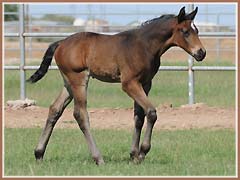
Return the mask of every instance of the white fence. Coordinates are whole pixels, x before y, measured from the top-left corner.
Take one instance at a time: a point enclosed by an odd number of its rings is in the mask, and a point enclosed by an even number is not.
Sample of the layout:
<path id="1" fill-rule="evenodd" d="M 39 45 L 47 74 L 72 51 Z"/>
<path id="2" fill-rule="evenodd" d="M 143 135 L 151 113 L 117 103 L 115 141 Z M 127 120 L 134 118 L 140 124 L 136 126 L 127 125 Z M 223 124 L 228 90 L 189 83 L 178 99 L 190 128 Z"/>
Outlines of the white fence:
<path id="1" fill-rule="evenodd" d="M 25 65 L 25 38 L 28 37 L 66 37 L 74 33 L 29 33 L 25 32 L 24 11 L 24 5 L 20 3 L 19 8 L 19 32 L 17 33 L 6 33 L 5 32 L 4 37 L 17 37 L 19 38 L 20 46 L 20 65 L 18 66 L 4 66 L 5 71 L 6 70 L 19 70 L 20 72 L 20 99 L 25 99 L 26 97 L 26 87 L 25 89 L 26 71 L 29 70 L 35 70 L 39 68 L 39 66 L 29 66 Z M 234 66 L 193 66 L 193 58 L 189 55 L 188 62 L 188 66 L 162 66 L 158 69 L 161 71 L 188 71 L 188 85 L 189 89 L 188 93 L 189 95 L 189 99 L 188 103 L 190 104 L 194 104 L 194 71 L 236 71 L 236 67 Z M 199 35 L 203 37 L 221 37 L 233 38 L 236 36 L 235 33 L 231 32 L 220 32 L 216 33 L 210 32 L 209 33 L 205 32 L 206 33 L 200 33 Z M 50 66 L 49 70 L 54 70 L 58 69 L 57 66 Z M 193 5 L 189 5 L 189 10 L 193 9 Z"/>

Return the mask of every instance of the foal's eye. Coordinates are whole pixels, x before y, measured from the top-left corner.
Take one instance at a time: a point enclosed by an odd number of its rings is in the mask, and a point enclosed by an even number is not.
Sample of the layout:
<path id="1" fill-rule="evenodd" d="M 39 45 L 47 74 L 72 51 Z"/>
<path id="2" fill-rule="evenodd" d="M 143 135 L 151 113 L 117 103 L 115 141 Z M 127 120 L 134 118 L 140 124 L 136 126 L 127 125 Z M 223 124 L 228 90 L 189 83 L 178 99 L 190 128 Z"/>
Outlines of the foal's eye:
<path id="1" fill-rule="evenodd" d="M 188 37 L 190 34 L 191 33 L 187 30 L 183 30 L 182 32 L 183 32 L 184 37 Z"/>
<path id="2" fill-rule="evenodd" d="M 190 35 L 190 31 L 186 29 L 180 29 L 180 30 L 185 38 L 186 38 Z"/>

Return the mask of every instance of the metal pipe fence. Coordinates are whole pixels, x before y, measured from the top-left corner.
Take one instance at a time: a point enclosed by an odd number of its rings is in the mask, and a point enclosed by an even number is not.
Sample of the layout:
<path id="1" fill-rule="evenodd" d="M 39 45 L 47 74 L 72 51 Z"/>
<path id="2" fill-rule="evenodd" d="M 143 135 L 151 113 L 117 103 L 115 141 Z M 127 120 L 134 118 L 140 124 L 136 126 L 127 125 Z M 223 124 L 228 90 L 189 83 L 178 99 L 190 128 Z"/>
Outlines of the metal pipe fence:
<path id="1" fill-rule="evenodd" d="M 24 4 L 20 4 L 19 7 L 19 32 L 17 33 L 6 33 L 5 32 L 4 37 L 17 37 L 19 38 L 20 48 L 20 65 L 18 66 L 4 66 L 4 70 L 19 70 L 20 72 L 20 99 L 25 99 L 26 97 L 26 86 L 25 82 L 26 76 L 26 71 L 29 70 L 36 70 L 40 67 L 38 66 L 29 66 L 25 65 L 25 46 L 26 46 L 25 42 L 25 38 L 28 37 L 66 37 L 71 35 L 75 33 L 76 32 L 68 33 L 37 33 L 25 32 L 24 11 Z M 190 104 L 194 104 L 195 103 L 194 96 L 195 98 L 194 87 L 195 82 L 194 77 L 194 72 L 197 71 L 236 71 L 236 67 L 234 66 L 194 66 L 193 62 L 193 58 L 189 55 L 188 62 L 188 66 L 160 66 L 159 71 L 188 71 L 188 89 L 189 99 L 188 103 Z M 231 38 L 235 38 L 236 36 L 235 32 L 204 32 L 199 34 L 199 36 L 204 37 L 212 37 Z M 56 66 L 50 66 L 49 69 L 52 70 L 56 70 L 59 68 Z M 193 10 L 193 5 L 189 5 L 189 11 Z M 105 34 L 112 35 L 118 32 L 112 32 L 110 33 L 102 33 Z"/>
<path id="2" fill-rule="evenodd" d="M 66 37 L 71 35 L 77 32 L 61 33 L 29 33 L 23 32 L 22 34 L 16 33 L 5 33 L 4 36 L 7 37 L 20 37 L 20 35 L 24 37 Z M 222 38 L 235 38 L 236 36 L 235 32 L 205 32 L 201 32 L 200 31 L 199 36 L 209 38 L 221 37 Z M 101 34 L 112 35 L 113 35 L 119 32 L 110 32 L 108 33 L 106 32 Z"/>

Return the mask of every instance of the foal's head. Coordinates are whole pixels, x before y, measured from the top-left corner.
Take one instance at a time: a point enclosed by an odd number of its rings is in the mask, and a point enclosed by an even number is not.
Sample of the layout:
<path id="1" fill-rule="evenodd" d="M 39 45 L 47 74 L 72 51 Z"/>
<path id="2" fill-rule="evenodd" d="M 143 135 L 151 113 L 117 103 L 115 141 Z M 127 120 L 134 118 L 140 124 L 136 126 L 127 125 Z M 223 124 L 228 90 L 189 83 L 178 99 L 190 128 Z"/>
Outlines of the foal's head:
<path id="1" fill-rule="evenodd" d="M 198 8 L 197 8 L 192 12 L 189 14 L 185 14 L 185 8 L 183 7 L 180 11 L 177 17 L 177 24 L 173 32 L 173 43 L 178 46 L 182 48 L 191 55 L 198 61 L 202 61 L 205 57 L 206 55 L 206 51 L 198 37 L 198 30 L 194 24 L 193 21 L 198 10 Z"/>

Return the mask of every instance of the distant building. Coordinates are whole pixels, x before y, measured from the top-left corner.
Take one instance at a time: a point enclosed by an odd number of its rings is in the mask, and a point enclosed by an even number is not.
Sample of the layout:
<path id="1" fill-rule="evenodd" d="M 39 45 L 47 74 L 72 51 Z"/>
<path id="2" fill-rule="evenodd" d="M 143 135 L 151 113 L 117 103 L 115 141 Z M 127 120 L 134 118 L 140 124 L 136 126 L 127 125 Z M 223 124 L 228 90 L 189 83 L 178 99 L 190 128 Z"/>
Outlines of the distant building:
<path id="1" fill-rule="evenodd" d="M 73 23 L 73 26 L 84 26 L 85 24 L 85 20 L 80 18 L 76 18 Z"/>
<path id="2" fill-rule="evenodd" d="M 97 32 L 109 32 L 109 25 L 108 21 L 101 19 L 96 18 L 92 18 L 87 20 L 86 21 L 80 18 L 76 18 L 73 23 L 74 26 L 78 26 L 83 28 L 84 31 Z"/>

